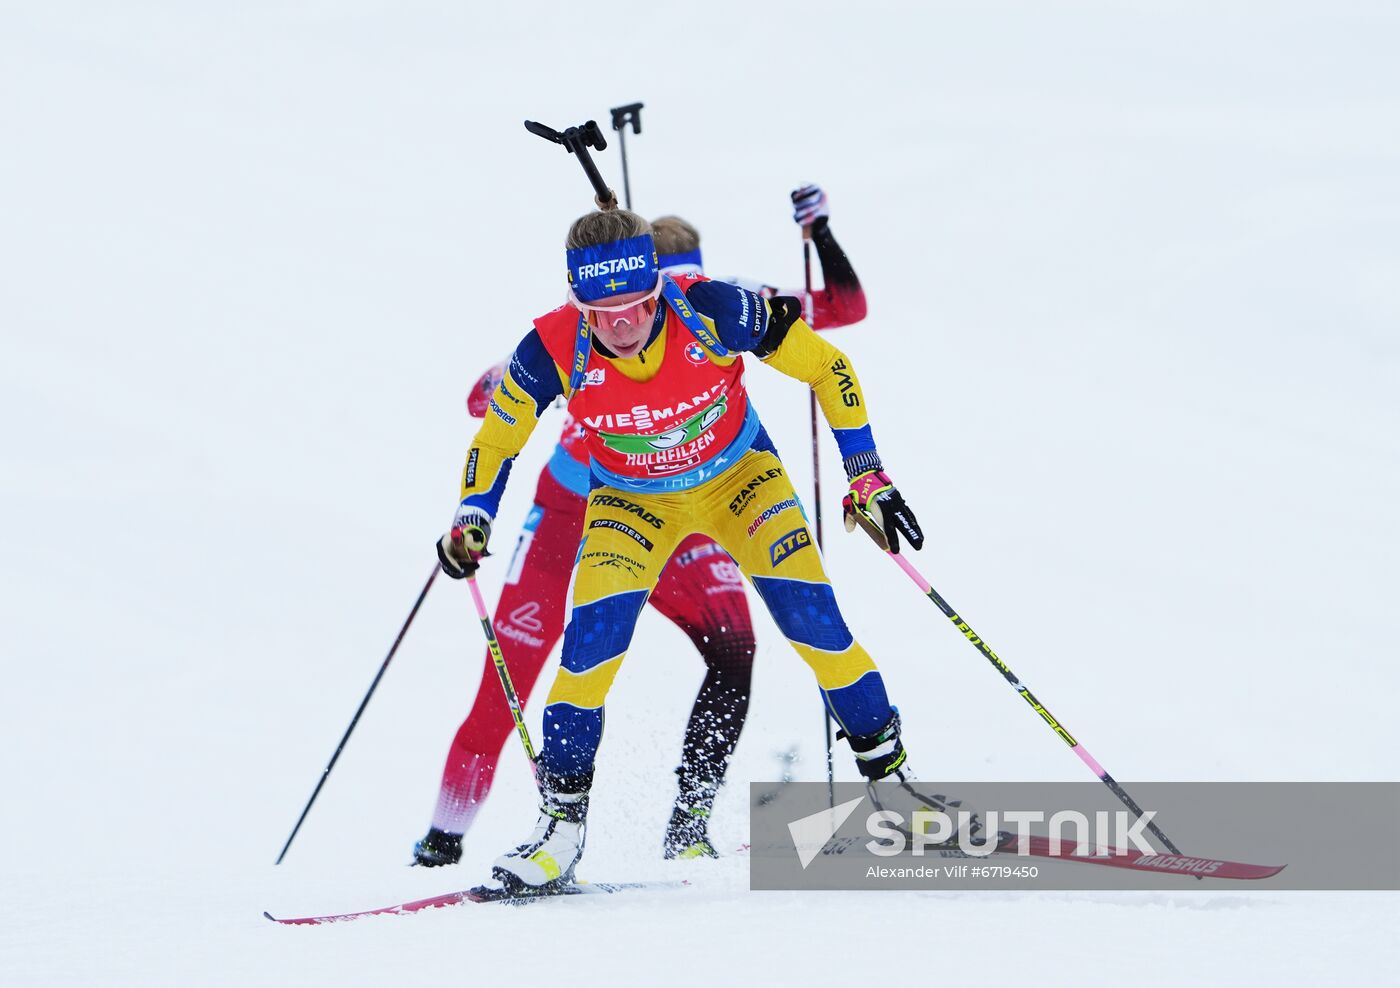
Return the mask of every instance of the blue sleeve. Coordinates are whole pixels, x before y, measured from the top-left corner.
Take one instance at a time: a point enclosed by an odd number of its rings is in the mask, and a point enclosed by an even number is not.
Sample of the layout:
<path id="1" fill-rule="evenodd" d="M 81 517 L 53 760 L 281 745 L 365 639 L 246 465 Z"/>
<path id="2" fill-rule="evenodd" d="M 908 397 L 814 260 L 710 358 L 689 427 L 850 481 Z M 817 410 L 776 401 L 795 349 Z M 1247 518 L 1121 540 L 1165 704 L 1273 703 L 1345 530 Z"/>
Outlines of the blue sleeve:
<path id="1" fill-rule="evenodd" d="M 490 397 L 482 423 L 469 449 L 462 477 L 459 504 L 483 509 L 494 516 L 498 508 L 513 462 L 531 436 L 543 412 L 564 390 L 559 370 L 545 348 L 537 330 L 532 329 L 512 354 L 508 368 Z"/>
<path id="2" fill-rule="evenodd" d="M 873 452 L 876 448 L 870 425 L 857 428 L 831 429 L 838 445 L 843 461 L 848 459 L 860 453 Z"/>
<path id="3" fill-rule="evenodd" d="M 517 347 L 512 355 L 509 367 L 509 377 L 536 402 L 536 415 L 541 414 L 555 399 L 563 394 L 563 384 L 553 359 L 547 351 L 536 330 L 532 329 Z"/>
<path id="4" fill-rule="evenodd" d="M 753 292 L 727 282 L 705 281 L 693 284 L 686 291 L 686 298 L 699 314 L 713 323 L 715 333 L 726 348 L 733 352 L 752 352 L 763 340 L 768 330 L 769 308 L 761 298 Z"/>
<path id="5" fill-rule="evenodd" d="M 503 495 L 514 461 L 513 457 L 503 462 L 491 487 L 485 492 L 470 495 L 462 499 L 460 504 L 464 506 L 476 507 L 486 511 L 493 518 L 498 514 L 500 501 Z"/>

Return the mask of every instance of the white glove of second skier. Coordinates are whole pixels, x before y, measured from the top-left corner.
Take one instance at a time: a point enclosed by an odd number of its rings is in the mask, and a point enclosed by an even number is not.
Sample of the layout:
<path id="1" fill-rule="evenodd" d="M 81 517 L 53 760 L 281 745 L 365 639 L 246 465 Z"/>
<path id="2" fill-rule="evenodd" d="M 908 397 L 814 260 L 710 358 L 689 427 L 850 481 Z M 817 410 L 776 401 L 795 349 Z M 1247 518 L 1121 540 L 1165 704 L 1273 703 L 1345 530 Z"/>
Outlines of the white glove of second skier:
<path id="1" fill-rule="evenodd" d="M 791 197 L 794 208 L 794 221 L 803 227 L 810 226 L 819 218 L 829 218 L 829 203 L 825 192 L 818 185 L 808 184 L 792 192 Z"/>

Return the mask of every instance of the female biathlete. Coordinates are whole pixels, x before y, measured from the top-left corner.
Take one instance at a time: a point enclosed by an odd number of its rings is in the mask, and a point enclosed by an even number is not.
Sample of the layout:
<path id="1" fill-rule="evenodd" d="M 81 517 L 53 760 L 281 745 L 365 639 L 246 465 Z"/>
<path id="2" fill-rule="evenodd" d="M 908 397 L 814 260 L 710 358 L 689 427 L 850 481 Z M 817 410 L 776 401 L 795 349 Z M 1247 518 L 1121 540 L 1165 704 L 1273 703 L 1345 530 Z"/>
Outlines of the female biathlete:
<path id="1" fill-rule="evenodd" d="M 706 672 L 687 723 L 678 775 L 678 792 L 662 845 L 666 857 L 715 856 L 707 828 L 709 815 L 747 716 L 754 641 L 742 574 L 730 556 L 707 534 L 693 533 L 681 541 L 662 571 L 648 602 L 686 633 L 705 661 Z M 528 697 L 565 624 L 565 596 L 582 530 L 590 483 L 586 430 L 568 417 L 552 458 L 539 477 L 534 502 L 517 543 L 494 618 L 494 626 L 520 697 Z M 513 723 L 488 652 L 473 708 L 457 730 L 447 757 L 431 827 L 414 848 L 415 863 L 429 867 L 459 862 L 462 838 L 489 790 L 500 753 L 513 731 Z M 810 228 L 825 286 L 810 297 L 814 323 L 825 330 L 864 319 L 866 304 L 860 281 L 829 227 L 828 199 L 820 187 L 809 185 L 792 192 L 795 222 Z M 678 217 L 662 217 L 651 225 L 662 274 L 679 276 L 703 274 L 699 233 Z M 504 363 L 484 374 L 467 398 L 472 416 L 485 417 L 506 369 Z M 763 296 L 802 295 L 765 286 L 751 286 Z"/>
<path id="2" fill-rule="evenodd" d="M 812 386 L 840 449 L 850 485 L 842 504 L 848 531 L 859 525 L 888 550 L 898 552 L 900 535 L 919 549 L 924 536 L 912 512 L 883 470 L 866 412 L 867 398 L 848 359 L 801 320 L 801 301 L 781 295 L 770 300 L 740 287 L 695 276 L 662 276 L 648 222 L 630 211 L 604 207 L 575 221 L 566 240 L 570 301 L 539 318 L 516 349 L 467 455 L 452 527 L 436 544 L 440 564 L 455 579 L 473 573 L 485 548 L 510 468 L 546 407 L 564 395 L 589 453 L 591 484 L 575 566 L 570 621 L 565 631 L 562 658 L 543 713 L 543 742 L 535 770 L 542 804 L 531 837 L 496 860 L 492 875 L 509 889 L 535 894 L 572 881 L 584 844 L 595 757 L 602 736 L 605 697 L 628 648 L 637 617 L 672 553 L 687 536 L 703 532 L 726 550 L 754 585 L 778 627 L 814 672 L 831 715 L 836 719 L 875 795 L 911 789 L 899 722 L 878 669 L 844 622 L 789 477 L 745 392 L 745 354 Z"/>

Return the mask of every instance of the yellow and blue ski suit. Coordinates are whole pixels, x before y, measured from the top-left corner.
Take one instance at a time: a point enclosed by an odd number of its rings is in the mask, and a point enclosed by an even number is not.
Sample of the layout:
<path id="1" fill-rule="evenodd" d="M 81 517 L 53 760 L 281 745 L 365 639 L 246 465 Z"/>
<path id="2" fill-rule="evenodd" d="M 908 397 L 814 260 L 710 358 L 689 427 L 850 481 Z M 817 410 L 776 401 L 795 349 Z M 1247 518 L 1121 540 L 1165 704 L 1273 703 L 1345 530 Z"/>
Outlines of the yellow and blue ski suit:
<path id="1" fill-rule="evenodd" d="M 467 456 L 460 502 L 495 514 L 513 461 L 531 434 L 541 413 L 560 395 L 568 396 L 570 413 L 586 434 L 593 482 L 575 567 L 571 616 L 564 638 L 562 664 L 547 699 L 540 767 L 558 777 L 590 774 L 602 732 L 604 700 L 628 649 L 637 617 L 672 551 L 689 533 L 704 532 L 728 551 L 760 595 L 781 631 L 813 671 L 834 719 L 853 737 L 874 733 L 893 715 L 881 675 L 842 618 L 798 496 L 743 387 L 744 353 L 812 387 L 848 464 L 876 456 L 862 388 L 845 355 L 802 322 L 795 298 L 764 299 L 737 286 L 699 278 L 667 279 L 649 343 L 638 356 L 622 359 L 609 356 L 591 337 L 581 312 L 567 304 L 540 318 L 515 350 Z"/>

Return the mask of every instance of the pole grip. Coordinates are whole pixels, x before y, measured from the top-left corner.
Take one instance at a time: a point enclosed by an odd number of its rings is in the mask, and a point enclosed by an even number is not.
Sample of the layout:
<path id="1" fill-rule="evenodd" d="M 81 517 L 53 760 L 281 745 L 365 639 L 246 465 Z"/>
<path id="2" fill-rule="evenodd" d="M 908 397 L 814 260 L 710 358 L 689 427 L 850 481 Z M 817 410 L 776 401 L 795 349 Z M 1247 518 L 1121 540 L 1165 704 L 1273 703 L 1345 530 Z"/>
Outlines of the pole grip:
<path id="1" fill-rule="evenodd" d="M 622 106 L 615 107 L 610 110 L 611 115 L 612 127 L 615 131 L 621 132 L 630 123 L 634 134 L 641 134 L 640 112 L 645 105 L 641 102 L 636 102 Z"/>
<path id="2" fill-rule="evenodd" d="M 570 153 L 577 157 L 595 193 L 595 201 L 600 208 L 616 207 L 617 196 L 606 184 L 592 159 L 589 148 L 601 151 L 607 147 L 606 142 L 595 120 L 590 120 L 580 125 L 567 128 L 561 132 L 535 121 L 525 120 L 524 125 L 529 132 L 552 142 L 560 144 Z"/>

